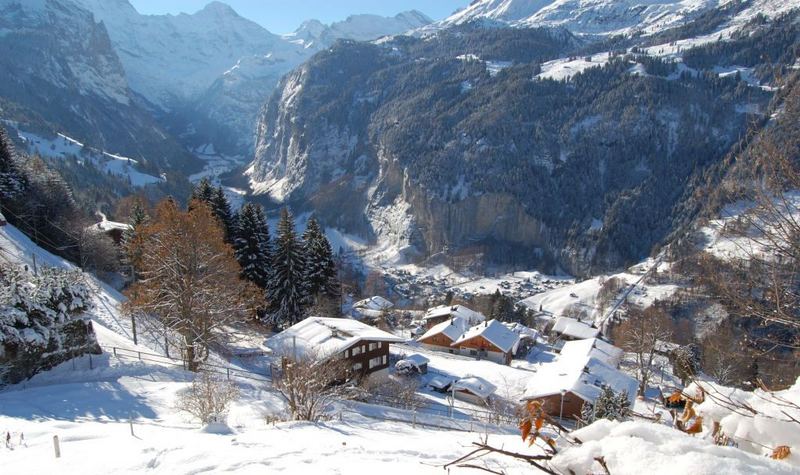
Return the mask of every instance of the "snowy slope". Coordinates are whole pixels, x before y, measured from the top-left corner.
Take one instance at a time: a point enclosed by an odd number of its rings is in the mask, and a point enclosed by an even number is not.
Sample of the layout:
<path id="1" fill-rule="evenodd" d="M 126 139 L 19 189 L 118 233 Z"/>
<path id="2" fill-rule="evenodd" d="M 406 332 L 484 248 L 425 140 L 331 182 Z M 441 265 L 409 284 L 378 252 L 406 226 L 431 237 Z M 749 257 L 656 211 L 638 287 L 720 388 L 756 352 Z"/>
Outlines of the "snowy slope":
<path id="1" fill-rule="evenodd" d="M 97 338 L 101 346 L 115 346 L 132 350 L 153 352 L 153 348 L 157 348 L 156 342 L 143 338 L 145 344 L 150 343 L 151 347 L 133 344 L 130 323 L 129 319 L 121 315 L 120 306 L 125 300 L 124 296 L 103 282 L 88 274 L 85 274 L 93 296 L 93 308 L 90 312 Z M 32 273 L 36 266 L 45 266 L 69 269 L 76 268 L 73 264 L 40 248 L 30 240 L 27 236 L 11 224 L 0 228 L 0 263 L 9 262 L 19 265 L 26 266 Z"/>
<path id="2" fill-rule="evenodd" d="M 513 26 L 528 27 L 563 27 L 577 34 L 592 34 L 607 35 L 640 32 L 647 34 L 653 33 L 686 23 L 701 13 L 728 4 L 731 0 L 479 0 L 433 26 L 440 28 L 475 21 L 491 21 Z M 756 0 L 747 10 L 749 14 L 762 13 L 771 16 L 799 5 L 796 1 L 780 2 L 773 0 Z"/>

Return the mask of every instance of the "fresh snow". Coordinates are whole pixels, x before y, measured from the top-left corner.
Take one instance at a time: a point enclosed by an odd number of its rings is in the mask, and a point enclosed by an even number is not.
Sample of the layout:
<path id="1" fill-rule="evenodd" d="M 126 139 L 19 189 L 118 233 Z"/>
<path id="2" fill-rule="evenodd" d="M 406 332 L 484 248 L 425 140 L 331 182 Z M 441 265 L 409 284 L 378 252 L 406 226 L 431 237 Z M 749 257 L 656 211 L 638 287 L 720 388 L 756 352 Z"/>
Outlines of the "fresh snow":
<path id="1" fill-rule="evenodd" d="M 18 138 L 25 144 L 27 154 L 35 154 L 49 159 L 60 160 L 75 157 L 81 160 L 88 160 L 103 171 L 129 180 L 133 186 L 140 187 L 165 181 L 163 177 L 157 177 L 137 171 L 134 167 L 138 165 L 138 161 L 131 158 L 90 147 L 66 135 L 60 133 L 51 139 L 17 129 Z M 12 124 L 6 121 L 8 125 Z"/>

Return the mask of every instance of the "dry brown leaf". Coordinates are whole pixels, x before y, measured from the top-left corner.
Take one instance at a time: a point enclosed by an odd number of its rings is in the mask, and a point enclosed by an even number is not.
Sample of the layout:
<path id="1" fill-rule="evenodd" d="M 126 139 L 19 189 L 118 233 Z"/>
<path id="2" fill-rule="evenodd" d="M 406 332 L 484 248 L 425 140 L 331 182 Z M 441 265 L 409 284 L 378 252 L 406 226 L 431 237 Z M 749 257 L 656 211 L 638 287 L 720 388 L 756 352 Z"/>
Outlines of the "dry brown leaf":
<path id="1" fill-rule="evenodd" d="M 702 432 L 702 417 L 697 417 L 692 425 L 684 432 L 691 434 L 696 434 Z"/>
<path id="2" fill-rule="evenodd" d="M 540 416 L 540 417 L 536 419 L 535 424 L 535 425 L 537 432 L 543 427 L 544 419 L 544 418 Z"/>
<path id="3" fill-rule="evenodd" d="M 527 418 L 521 422 L 520 425 L 521 433 L 523 441 L 527 440 L 528 437 L 532 429 L 532 424 L 531 419 Z"/>
<path id="4" fill-rule="evenodd" d="M 771 458 L 778 460 L 783 460 L 787 458 L 791 455 L 791 450 L 789 446 L 784 445 L 775 448 L 772 453 Z"/>

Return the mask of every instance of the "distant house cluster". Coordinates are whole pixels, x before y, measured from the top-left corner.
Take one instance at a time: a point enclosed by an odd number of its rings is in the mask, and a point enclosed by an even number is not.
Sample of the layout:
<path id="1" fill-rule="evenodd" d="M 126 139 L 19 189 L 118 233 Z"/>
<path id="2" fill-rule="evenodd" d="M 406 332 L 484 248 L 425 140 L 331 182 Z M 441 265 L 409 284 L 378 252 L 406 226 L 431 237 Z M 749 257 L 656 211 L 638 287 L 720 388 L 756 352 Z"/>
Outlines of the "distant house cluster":
<path id="1" fill-rule="evenodd" d="M 531 370 L 522 401 L 540 401 L 549 414 L 567 419 L 580 418 L 585 405 L 594 405 L 607 388 L 618 394 L 626 393 L 629 404 L 633 404 L 639 386 L 636 380 L 619 369 L 624 351 L 602 339 L 600 330 L 587 323 L 568 318 L 559 318 L 554 322 L 547 349 L 540 352 L 550 357 Z M 366 324 L 354 318 L 323 318 L 311 317 L 268 340 L 268 345 L 274 353 L 293 358 L 310 358 L 325 360 L 334 357 L 345 361 L 350 374 L 358 377 L 389 374 L 389 344 L 403 343 L 404 339 Z M 424 328 L 416 340 L 421 348 L 509 365 L 516 354 L 525 354 L 542 339 L 538 332 L 519 323 L 502 323 L 461 305 L 432 307 L 423 316 Z M 426 384 L 432 389 L 475 404 L 487 404 L 498 388 L 490 382 L 472 374 L 458 379 L 438 372 Z M 394 364 L 395 373 L 402 375 L 427 374 L 430 358 L 421 354 L 402 355 Z M 392 303 L 382 297 L 373 297 L 354 303 L 353 310 L 363 317 L 372 317 L 394 307 Z"/>
<path id="2" fill-rule="evenodd" d="M 496 320 L 487 320 L 484 315 L 460 305 L 431 308 L 424 317 L 427 329 L 417 340 L 424 348 L 494 361 L 503 364 L 509 364 L 522 345 L 528 346 L 537 336 L 535 331 L 518 324 L 507 325 Z"/>

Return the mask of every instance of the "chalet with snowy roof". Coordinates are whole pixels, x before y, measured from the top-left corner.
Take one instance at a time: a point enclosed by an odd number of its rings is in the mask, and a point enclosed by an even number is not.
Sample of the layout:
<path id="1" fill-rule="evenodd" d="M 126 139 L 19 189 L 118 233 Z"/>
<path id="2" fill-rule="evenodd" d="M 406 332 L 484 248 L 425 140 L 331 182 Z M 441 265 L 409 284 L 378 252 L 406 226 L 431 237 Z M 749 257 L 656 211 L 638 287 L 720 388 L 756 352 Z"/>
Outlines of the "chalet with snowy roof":
<path id="1" fill-rule="evenodd" d="M 556 321 L 551 332 L 558 339 L 567 341 L 572 340 L 577 340 L 595 338 L 600 335 L 600 330 L 587 323 L 575 319 L 564 317 L 559 317 Z"/>
<path id="2" fill-rule="evenodd" d="M 107 235 L 117 244 L 121 244 L 123 239 L 124 233 L 132 228 L 129 224 L 104 220 L 85 229 L 87 232 L 96 233 L 102 233 Z"/>
<path id="3" fill-rule="evenodd" d="M 461 318 L 470 325 L 476 325 L 486 320 L 485 316 L 479 312 L 474 311 L 461 305 L 454 305 L 450 306 L 440 306 L 429 309 L 424 316 L 423 319 L 427 328 L 431 328 L 436 325 L 445 321 L 455 318 Z"/>
<path id="4" fill-rule="evenodd" d="M 584 341 L 567 342 L 555 361 L 542 365 L 528 383 L 523 401 L 542 401 L 546 412 L 551 416 L 575 419 L 579 418 L 584 404 L 594 404 L 607 386 L 617 393 L 625 392 L 631 405 L 635 399 L 638 387 L 636 379 L 617 369 L 616 365 L 621 357 L 621 350 L 601 340 L 593 339 Z"/>
<path id="5" fill-rule="evenodd" d="M 513 356 L 516 346 L 519 341 L 519 336 L 497 320 L 490 320 L 470 328 L 460 336 L 451 346 L 458 348 L 460 354 L 472 356 L 481 359 L 486 359 L 503 364 L 509 364 Z"/>
<path id="6" fill-rule="evenodd" d="M 374 296 L 354 303 L 352 307 L 352 314 L 354 318 L 376 318 L 381 316 L 386 311 L 394 307 L 394 305 L 391 301 L 379 296 Z"/>
<path id="7" fill-rule="evenodd" d="M 530 350 L 535 347 L 541 336 L 539 332 L 520 323 L 516 322 L 512 322 L 508 323 L 503 323 L 508 329 L 518 335 L 519 340 L 515 348 L 514 355 L 527 355 Z"/>
<path id="8" fill-rule="evenodd" d="M 394 343 L 402 343 L 404 339 L 352 319 L 310 317 L 267 340 L 267 345 L 275 354 L 291 358 L 310 358 L 318 360 L 326 360 L 337 356 L 346 360 L 352 373 L 361 377 L 373 374 L 388 374 L 389 362 L 389 344 Z"/>
<path id="9" fill-rule="evenodd" d="M 466 331 L 470 325 L 466 320 L 460 317 L 455 317 L 437 324 L 430 328 L 421 336 L 416 339 L 423 347 L 438 351 L 445 351 L 451 353 L 458 353 L 458 350 L 452 346 Z"/>
<path id="10" fill-rule="evenodd" d="M 450 391 L 454 397 L 474 404 L 483 405 L 488 404 L 491 400 L 492 395 L 496 392 L 497 387 L 484 379 L 476 376 L 469 376 L 456 380 L 450 387 Z"/>

